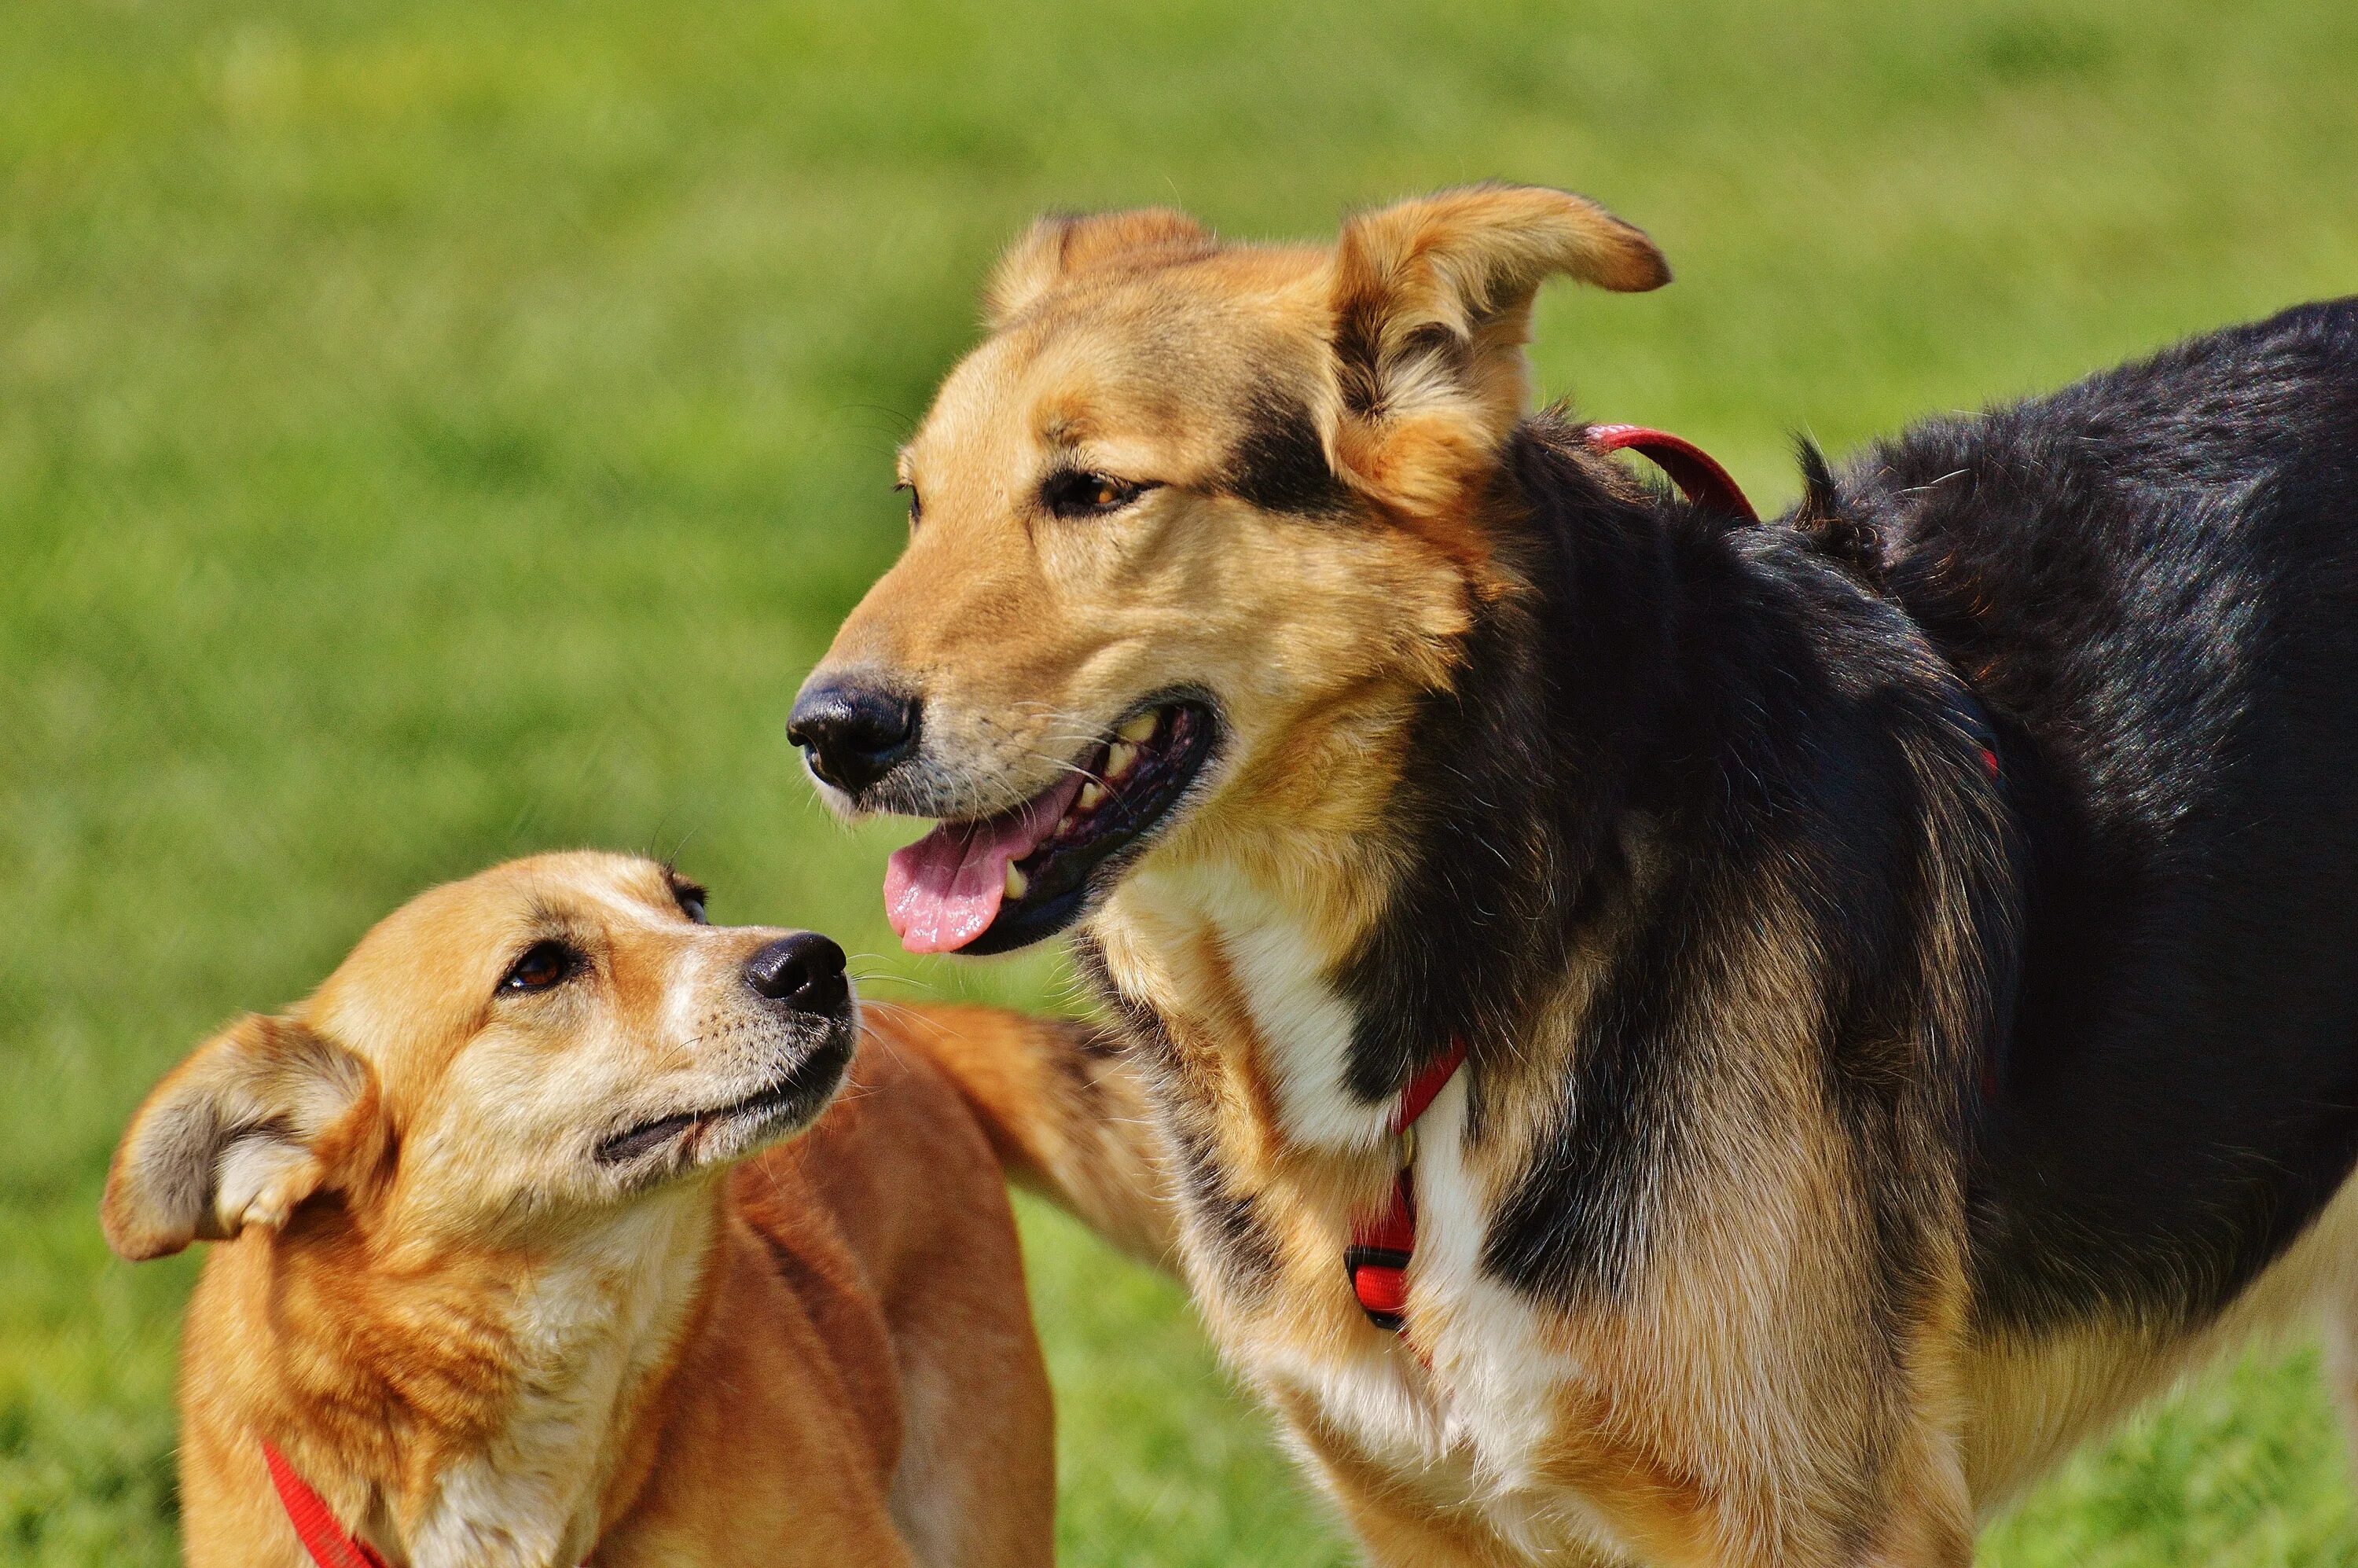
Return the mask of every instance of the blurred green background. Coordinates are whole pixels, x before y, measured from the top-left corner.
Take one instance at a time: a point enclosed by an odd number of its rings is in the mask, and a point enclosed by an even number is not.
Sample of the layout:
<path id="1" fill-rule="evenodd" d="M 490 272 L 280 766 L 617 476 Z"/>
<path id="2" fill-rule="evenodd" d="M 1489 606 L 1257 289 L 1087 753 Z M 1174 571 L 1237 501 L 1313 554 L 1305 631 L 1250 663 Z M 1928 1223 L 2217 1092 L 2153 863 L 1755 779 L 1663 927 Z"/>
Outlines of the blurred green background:
<path id="1" fill-rule="evenodd" d="M 976 968 L 900 957 L 881 919 L 877 881 L 893 829 L 844 835 L 813 804 L 780 731 L 796 682 L 902 535 L 890 454 L 973 330 L 974 287 L 996 248 L 1038 209 L 1175 201 L 1237 235 L 1325 233 L 1344 206 L 1492 175 L 1582 188 L 1651 230 L 1681 271 L 1675 287 L 1639 298 L 1551 292 L 1539 317 L 1541 383 L 1602 416 L 1671 425 L 1723 453 L 1764 502 L 1790 497 L 1789 431 L 1844 447 L 1913 416 L 2040 387 L 2181 334 L 2358 286 L 2358 9 L 2343 0 L 2217 6 L 2150 0 L 1945 6 L 1663 1 L 1645 7 L 1214 0 L 736 5 L 492 0 L 240 5 L 189 0 L 11 0 L 0 8 L 0 1563 L 146 1564 L 173 1558 L 171 1344 L 192 1260 L 131 1269 L 107 1259 L 92 1217 L 103 1164 L 127 1110 L 159 1070 L 225 1014 L 301 993 L 373 918 L 423 883 L 540 847 L 588 843 L 667 852 L 715 886 L 717 917 L 822 925 L 848 939 L 876 994 L 1070 1000 L 1054 958 Z M 1349 1555 L 1203 1348 L 1180 1294 L 1036 1208 L 1026 1212 L 1035 1295 L 1062 1398 L 1063 1560 L 1073 1564 L 1324 1564 Z M 1988 1563 L 2358 1563 L 2344 1460 L 2309 1354 L 2246 1362 L 2076 1463 L 1989 1540 Z"/>

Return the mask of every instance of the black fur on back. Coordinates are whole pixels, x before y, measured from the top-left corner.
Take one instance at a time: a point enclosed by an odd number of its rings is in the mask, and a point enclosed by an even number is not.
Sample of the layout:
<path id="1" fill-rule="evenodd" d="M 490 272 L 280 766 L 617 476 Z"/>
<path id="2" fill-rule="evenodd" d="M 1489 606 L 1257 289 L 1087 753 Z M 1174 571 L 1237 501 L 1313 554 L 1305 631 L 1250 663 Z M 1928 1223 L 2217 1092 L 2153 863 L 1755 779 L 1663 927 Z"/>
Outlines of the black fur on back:
<path id="1" fill-rule="evenodd" d="M 1838 511 L 1877 538 L 1882 581 L 1973 685 L 2001 734 L 2008 797 L 2029 847 L 2022 989 L 2005 1075 L 1988 1115 L 1973 1207 L 1980 1306 L 1985 1320 L 2019 1325 L 2103 1312 L 2198 1316 L 2218 1307 L 2286 1247 L 2345 1178 L 2358 1152 L 2358 301 L 2344 299 L 2193 341 L 2154 358 L 1979 418 L 1931 423 L 1867 455 L 1841 479 Z"/>
<path id="2" fill-rule="evenodd" d="M 1604 966 L 1543 1152 L 1492 1228 L 1486 1264 L 1518 1288 L 1562 1300 L 1623 1286 L 1650 1242 L 1651 1175 L 1682 1162 L 1693 1103 L 1776 906 L 1805 910 L 1823 1026 L 1807 1044 L 1863 1168 L 1888 1311 L 1904 1310 L 1947 1179 L 1962 1184 L 1977 1317 L 1985 1328 L 2030 1329 L 2099 1316 L 2184 1325 L 2216 1310 L 2299 1233 L 2358 1162 L 2358 301 L 2295 310 L 1982 417 L 1930 423 L 1834 476 L 1807 454 L 1803 503 L 1780 523 L 1743 529 L 1672 501 L 1634 502 L 1584 464 L 1577 429 L 1541 416 L 1515 436 L 1491 509 L 1502 557 L 1528 590 L 1481 610 L 1455 688 L 1431 697 L 1417 722 L 1397 817 L 1413 861 L 1378 933 L 1337 978 L 1360 1019 L 1349 1083 L 1372 1103 L 1459 1037 L 1472 1047 L 1478 1139 L 1485 1054 L 1509 1052 L 1577 950 Z M 1984 744 L 2001 759 L 1996 795 L 1975 798 Z"/>

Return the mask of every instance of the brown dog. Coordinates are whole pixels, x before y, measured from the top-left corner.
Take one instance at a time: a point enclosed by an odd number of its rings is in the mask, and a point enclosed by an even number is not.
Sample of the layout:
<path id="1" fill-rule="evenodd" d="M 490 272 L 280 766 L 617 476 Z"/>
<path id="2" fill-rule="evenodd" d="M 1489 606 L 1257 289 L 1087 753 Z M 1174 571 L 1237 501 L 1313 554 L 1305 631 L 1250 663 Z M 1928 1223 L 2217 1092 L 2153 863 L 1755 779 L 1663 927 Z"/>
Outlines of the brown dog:
<path id="1" fill-rule="evenodd" d="M 1051 1409 L 1000 1171 L 979 1119 L 944 1070 L 970 1050 L 1005 1093 L 1028 1061 L 1075 1056 L 1071 1027 L 976 1009 L 871 1010 L 863 1024 L 835 945 L 813 935 L 705 925 L 701 890 L 644 860 L 573 853 L 519 861 L 424 894 L 377 926 L 312 998 L 282 1016 L 244 1018 L 197 1049 L 140 1108 L 113 1163 L 103 1214 L 110 1244 L 134 1260 L 217 1239 L 188 1314 L 181 1382 L 183 1510 L 189 1563 L 297 1568 L 306 1556 L 265 1461 L 268 1444 L 349 1536 L 398 1564 L 445 1565 L 1044 1563 L 1051 1559 Z M 872 1038 L 833 1109 L 862 1027 Z"/>

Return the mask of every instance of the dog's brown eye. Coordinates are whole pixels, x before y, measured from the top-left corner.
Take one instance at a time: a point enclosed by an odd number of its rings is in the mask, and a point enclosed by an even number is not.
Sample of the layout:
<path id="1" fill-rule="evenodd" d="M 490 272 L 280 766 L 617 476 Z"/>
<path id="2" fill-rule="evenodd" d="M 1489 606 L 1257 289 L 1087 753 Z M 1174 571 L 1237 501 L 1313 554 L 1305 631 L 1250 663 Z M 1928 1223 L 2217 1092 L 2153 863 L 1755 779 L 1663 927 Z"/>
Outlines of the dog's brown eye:
<path id="1" fill-rule="evenodd" d="M 908 501 L 908 514 L 910 525 L 914 528 L 922 520 L 923 505 L 921 494 L 913 484 L 904 481 L 895 485 L 894 490 L 907 493 Z"/>
<path id="2" fill-rule="evenodd" d="M 1042 486 L 1042 503 L 1052 514 L 1062 517 L 1085 517 L 1103 515 L 1125 507 L 1155 486 L 1150 483 L 1124 481 L 1109 475 L 1065 470 L 1049 477 Z"/>
<path id="3" fill-rule="evenodd" d="M 673 881 L 672 891 L 679 910 L 691 921 L 700 925 L 707 924 L 707 891 L 699 885 L 681 880 Z"/>
<path id="4" fill-rule="evenodd" d="M 529 992 L 546 991 L 567 979 L 579 967 L 579 955 L 563 941 L 546 940 L 533 945 L 517 959 L 502 982 L 502 990 Z"/>

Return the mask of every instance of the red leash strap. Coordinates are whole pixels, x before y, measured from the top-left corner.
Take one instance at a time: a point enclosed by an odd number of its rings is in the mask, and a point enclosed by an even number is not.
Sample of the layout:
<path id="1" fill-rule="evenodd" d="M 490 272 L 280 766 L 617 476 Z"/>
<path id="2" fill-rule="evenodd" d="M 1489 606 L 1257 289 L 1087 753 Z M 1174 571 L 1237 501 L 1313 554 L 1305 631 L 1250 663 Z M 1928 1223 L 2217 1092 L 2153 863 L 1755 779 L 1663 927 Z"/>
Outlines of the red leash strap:
<path id="1" fill-rule="evenodd" d="M 379 1553 L 347 1532 L 318 1493 L 305 1483 L 276 1447 L 265 1441 L 262 1445 L 272 1480 L 289 1520 L 306 1552 L 318 1568 L 390 1568 Z"/>
<path id="2" fill-rule="evenodd" d="M 1757 524 L 1758 515 L 1729 472 L 1699 447 L 1675 435 L 1644 427 L 1609 424 L 1589 426 L 1585 436 L 1591 447 L 1602 453 L 1628 449 L 1639 453 L 1661 468 L 1692 503 Z"/>
<path id="3" fill-rule="evenodd" d="M 1412 1175 L 1414 1152 L 1412 1127 L 1462 1065 L 1467 1051 L 1463 1040 L 1454 1042 L 1449 1052 L 1421 1071 L 1407 1087 L 1390 1124 L 1390 1134 L 1403 1141 L 1402 1157 L 1389 1206 L 1380 1217 L 1354 1224 L 1351 1244 L 1344 1253 L 1345 1269 L 1354 1294 L 1372 1325 L 1396 1334 L 1403 1329 L 1407 1291 L 1406 1271 L 1415 1246 L 1415 1215 Z"/>

